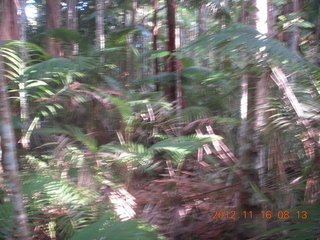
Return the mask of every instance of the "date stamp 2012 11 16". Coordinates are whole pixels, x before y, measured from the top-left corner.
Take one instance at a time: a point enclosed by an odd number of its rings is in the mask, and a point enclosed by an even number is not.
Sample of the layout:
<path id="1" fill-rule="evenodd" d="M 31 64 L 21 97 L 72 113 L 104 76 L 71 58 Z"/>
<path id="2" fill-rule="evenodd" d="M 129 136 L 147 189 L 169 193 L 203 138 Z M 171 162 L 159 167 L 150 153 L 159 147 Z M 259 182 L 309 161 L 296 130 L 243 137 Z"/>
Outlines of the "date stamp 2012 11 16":
<path id="1" fill-rule="evenodd" d="M 267 210 L 258 212 L 250 211 L 237 211 L 233 210 L 229 211 L 221 210 L 217 210 L 210 212 L 212 213 L 212 217 L 211 218 L 215 220 L 245 220 L 256 219 L 261 218 L 259 219 L 275 220 L 300 219 L 304 220 L 308 219 L 308 212 L 304 210 L 299 211 L 295 211 L 283 210 L 275 211 Z"/>

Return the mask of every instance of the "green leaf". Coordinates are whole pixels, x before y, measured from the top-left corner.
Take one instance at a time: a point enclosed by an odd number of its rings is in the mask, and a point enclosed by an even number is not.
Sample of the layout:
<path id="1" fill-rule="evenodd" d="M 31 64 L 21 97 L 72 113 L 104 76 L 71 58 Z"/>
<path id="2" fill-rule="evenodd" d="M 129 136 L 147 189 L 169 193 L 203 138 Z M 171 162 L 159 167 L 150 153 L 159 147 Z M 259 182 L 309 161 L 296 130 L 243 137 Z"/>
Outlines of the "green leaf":
<path id="1" fill-rule="evenodd" d="M 299 21 L 294 24 L 295 25 L 302 28 L 313 28 L 314 26 L 315 25 L 311 23 L 306 21 Z"/>
<path id="2" fill-rule="evenodd" d="M 160 51 L 156 53 L 153 53 L 150 57 L 150 59 L 160 58 L 165 57 L 171 54 L 170 53 L 169 51 Z"/>

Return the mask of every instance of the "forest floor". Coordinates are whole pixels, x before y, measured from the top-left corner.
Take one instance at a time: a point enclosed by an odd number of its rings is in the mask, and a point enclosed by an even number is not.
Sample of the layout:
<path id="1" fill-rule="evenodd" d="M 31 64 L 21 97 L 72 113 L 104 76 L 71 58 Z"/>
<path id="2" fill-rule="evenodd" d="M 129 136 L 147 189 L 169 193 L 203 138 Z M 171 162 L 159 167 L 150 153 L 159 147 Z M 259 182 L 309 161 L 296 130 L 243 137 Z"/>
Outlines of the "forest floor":
<path id="1" fill-rule="evenodd" d="M 132 180 L 128 190 L 134 197 L 137 205 L 135 210 L 136 214 L 136 218 L 144 220 L 158 227 L 158 230 L 170 240 L 185 240 L 234 239 L 237 221 L 233 220 L 227 220 L 213 219 L 213 211 L 227 211 L 234 210 L 236 204 L 235 199 L 237 199 L 235 195 L 237 185 L 227 186 L 224 184 L 210 183 L 202 177 L 207 173 L 214 170 L 207 166 L 201 166 L 197 160 L 187 160 L 184 164 L 183 170 L 172 178 L 167 175 L 155 179 L 135 178 Z"/>

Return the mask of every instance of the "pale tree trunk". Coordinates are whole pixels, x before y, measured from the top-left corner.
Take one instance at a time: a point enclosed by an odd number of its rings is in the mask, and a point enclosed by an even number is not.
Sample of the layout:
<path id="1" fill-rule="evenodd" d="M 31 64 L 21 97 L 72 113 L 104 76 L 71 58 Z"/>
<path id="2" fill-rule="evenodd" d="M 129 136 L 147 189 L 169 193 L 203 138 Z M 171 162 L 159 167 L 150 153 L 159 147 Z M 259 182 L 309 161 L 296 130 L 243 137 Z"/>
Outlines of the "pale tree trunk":
<path id="1" fill-rule="evenodd" d="M 138 74 L 137 74 L 135 66 L 136 58 L 134 51 L 130 51 L 129 54 L 129 74 L 131 79 L 135 79 L 136 78 Z M 136 20 L 137 4 L 137 0 L 131 0 L 131 11 L 130 22 L 130 26 L 134 27 L 136 24 Z M 134 31 L 133 33 L 130 37 L 129 42 L 130 45 L 135 46 L 135 45 L 137 41 L 137 37 Z M 141 76 L 143 76 L 142 70 L 141 72 Z"/>
<path id="2" fill-rule="evenodd" d="M 0 105 L 1 127 L 1 133 L 2 163 L 4 171 L 4 176 L 13 207 L 16 231 L 15 234 L 17 239 L 26 240 L 31 239 L 30 234 L 28 227 L 27 218 L 25 210 L 23 203 L 23 198 L 18 168 L 18 164 L 16 148 L 16 143 L 15 136 L 11 120 L 11 116 L 9 104 L 8 99 L 7 89 L 4 77 L 3 59 L 4 58 L 0 57 Z"/>
<path id="3" fill-rule="evenodd" d="M 240 153 L 239 151 L 242 169 L 248 172 L 252 176 L 256 175 L 256 170 L 258 170 L 260 178 L 260 183 L 263 183 L 263 173 L 265 168 L 266 158 L 266 149 L 263 140 L 262 132 L 264 128 L 266 119 L 265 118 L 267 90 L 267 83 L 268 77 L 266 72 L 260 76 L 249 76 L 245 74 L 241 79 L 241 118 L 242 120 L 240 130 Z M 256 29 L 263 35 L 268 35 L 268 23 L 267 25 L 268 11 L 267 0 L 260 0 L 255 2 L 257 11 L 256 13 L 255 22 Z M 243 8 L 241 19 L 242 23 L 252 23 L 252 19 L 247 12 Z M 256 55 L 257 58 L 261 57 L 259 51 Z M 249 199 L 245 200 L 243 197 L 242 201 L 249 201 Z M 250 194 L 244 194 L 249 198 Z M 246 205 L 244 203 L 240 205 Z"/>
<path id="4" fill-rule="evenodd" d="M 104 21 L 104 0 L 96 0 L 96 32 L 95 30 L 96 38 L 96 46 L 98 50 L 102 51 L 105 47 L 105 40 Z"/>
<path id="5" fill-rule="evenodd" d="M 48 0 L 46 1 L 47 21 L 47 30 L 58 28 L 60 27 L 61 23 L 60 24 L 61 19 L 60 8 L 60 0 Z M 55 40 L 56 39 L 50 38 L 48 40 L 48 53 L 54 56 L 62 56 L 63 54 L 60 43 Z"/>
<path id="6" fill-rule="evenodd" d="M 20 109 L 20 117 L 23 125 L 22 132 L 21 142 L 22 146 L 24 149 L 28 149 L 30 146 L 30 139 L 26 136 L 28 127 L 30 122 L 29 110 L 29 106 L 27 97 L 26 84 L 26 78 L 22 77 L 19 84 Z M 18 8 L 20 14 L 19 15 L 20 37 L 19 37 L 22 42 L 26 43 L 26 28 L 27 20 L 25 11 L 26 5 L 26 0 L 19 0 L 20 5 Z M 28 61 L 26 49 L 24 46 L 19 49 L 20 51 L 23 64 L 21 67 L 21 73 L 22 75 L 24 71 L 26 66 L 25 67 L 25 62 Z"/>
<path id="7" fill-rule="evenodd" d="M 299 43 L 300 33 L 299 29 L 295 24 L 292 28 L 292 35 L 290 41 L 290 49 L 293 51 L 299 51 Z M 293 13 L 299 13 L 301 11 L 300 4 L 300 0 L 293 0 Z"/>
<path id="8" fill-rule="evenodd" d="M 67 0 L 67 27 L 68 29 L 77 30 L 78 28 L 77 12 L 77 8 L 76 8 L 78 1 L 79 0 Z M 73 43 L 72 46 L 72 55 L 77 55 L 78 53 L 79 46 L 77 43 Z"/>
<path id="9" fill-rule="evenodd" d="M 266 168 L 266 147 L 263 141 L 263 132 L 265 128 L 266 122 L 266 116 L 265 116 L 267 108 L 268 83 L 269 78 L 267 72 L 264 72 L 257 81 L 256 95 L 255 112 L 255 132 L 256 140 L 255 140 L 257 151 L 256 168 L 258 169 L 260 184 L 261 186 L 264 182 L 264 175 Z M 268 9 L 268 0 L 260 0 L 256 2 L 256 7 L 257 11 L 256 16 L 256 28 L 261 34 L 265 36 L 269 34 L 268 17 L 269 16 Z M 257 54 L 257 59 L 262 57 L 259 51 Z"/>
<path id="10" fill-rule="evenodd" d="M 182 120 L 182 110 L 184 106 L 184 103 L 182 85 L 181 76 L 182 64 L 181 60 L 177 59 L 176 60 L 177 68 L 175 74 L 175 79 L 176 89 L 175 96 L 177 103 L 176 102 L 177 117 Z M 175 30 L 176 37 L 175 38 L 176 44 L 176 48 L 178 49 L 182 47 L 181 44 L 181 27 L 179 23 L 178 23 Z"/>
<path id="11" fill-rule="evenodd" d="M 268 10 L 268 34 L 271 36 L 275 36 L 275 31 L 274 24 L 277 20 L 276 17 L 277 17 L 275 13 L 275 8 L 274 4 L 270 1 L 269 0 L 267 4 Z"/>
<path id="12" fill-rule="evenodd" d="M 206 5 L 202 5 L 199 9 L 197 20 L 198 26 L 198 36 L 202 36 L 207 30 L 207 20 L 208 10 Z M 208 56 L 206 59 L 201 60 L 201 64 L 206 67 L 210 67 L 208 65 L 208 60 L 210 52 L 209 51 Z"/>

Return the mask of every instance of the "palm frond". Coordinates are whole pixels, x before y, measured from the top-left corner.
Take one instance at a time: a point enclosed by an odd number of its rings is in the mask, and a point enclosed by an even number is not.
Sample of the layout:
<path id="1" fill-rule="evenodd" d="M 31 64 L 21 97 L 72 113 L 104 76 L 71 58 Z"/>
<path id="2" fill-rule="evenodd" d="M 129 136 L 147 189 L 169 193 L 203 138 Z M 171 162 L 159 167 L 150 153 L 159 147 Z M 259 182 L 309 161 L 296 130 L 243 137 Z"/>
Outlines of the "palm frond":
<path id="1" fill-rule="evenodd" d="M 161 141 L 153 145 L 149 148 L 150 151 L 159 152 L 164 151 L 168 153 L 176 164 L 180 163 L 185 157 L 187 155 L 196 151 L 205 144 L 210 142 L 214 140 L 218 140 L 222 139 L 220 136 L 216 135 L 204 135 L 202 136 L 192 135 L 190 136 L 172 137 Z"/>
<path id="2" fill-rule="evenodd" d="M 38 78 L 42 78 L 45 76 L 51 76 L 54 74 L 60 73 L 77 72 L 88 71 L 92 70 L 96 68 L 96 63 L 94 58 L 78 56 L 71 59 L 67 58 L 53 58 L 31 66 L 26 69 L 25 73 L 31 75 L 31 77 L 35 79 Z"/>
<path id="3" fill-rule="evenodd" d="M 268 61 L 282 63 L 293 63 L 305 66 L 305 65 L 315 67 L 313 64 L 307 62 L 300 56 L 296 53 L 286 48 L 284 44 L 272 38 L 260 34 L 254 27 L 241 24 L 231 24 L 226 28 L 216 32 L 207 35 L 200 38 L 185 48 L 188 51 L 195 49 L 199 51 L 203 51 L 206 49 L 213 49 L 222 54 L 226 54 L 231 57 L 236 57 L 240 60 L 249 56 L 254 56 L 259 52 L 265 61 Z"/>

